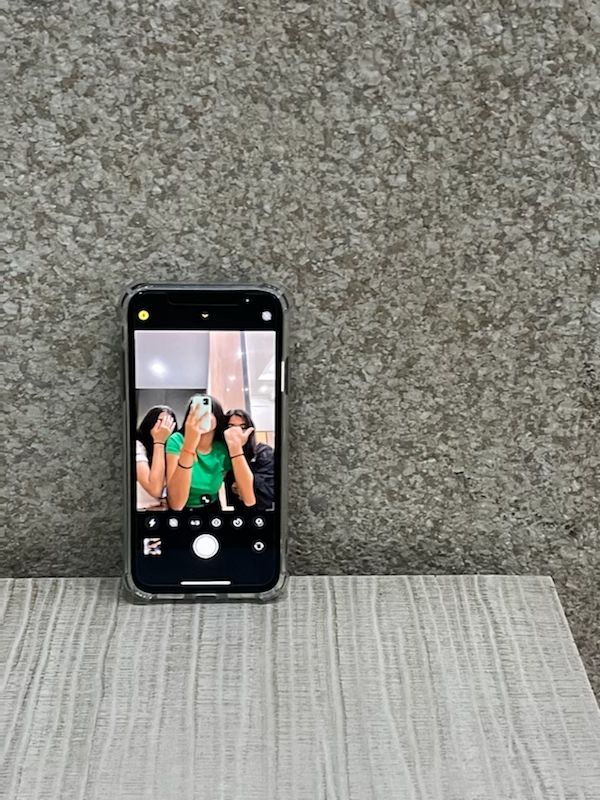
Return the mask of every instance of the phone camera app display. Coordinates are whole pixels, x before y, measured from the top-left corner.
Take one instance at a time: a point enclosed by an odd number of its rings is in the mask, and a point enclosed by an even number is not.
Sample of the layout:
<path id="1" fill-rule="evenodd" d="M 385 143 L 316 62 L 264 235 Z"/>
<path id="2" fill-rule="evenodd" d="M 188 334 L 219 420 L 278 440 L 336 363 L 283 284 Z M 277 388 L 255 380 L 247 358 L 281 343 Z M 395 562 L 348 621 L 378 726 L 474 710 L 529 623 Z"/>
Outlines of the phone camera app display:
<path id="1" fill-rule="evenodd" d="M 156 330 L 143 328 L 135 331 L 135 382 L 137 413 L 135 452 L 137 510 L 151 511 L 155 521 L 159 512 L 202 508 L 208 513 L 261 511 L 272 510 L 274 501 L 276 369 L 276 336 L 273 330 Z M 265 321 L 273 312 L 265 310 L 262 314 Z"/>

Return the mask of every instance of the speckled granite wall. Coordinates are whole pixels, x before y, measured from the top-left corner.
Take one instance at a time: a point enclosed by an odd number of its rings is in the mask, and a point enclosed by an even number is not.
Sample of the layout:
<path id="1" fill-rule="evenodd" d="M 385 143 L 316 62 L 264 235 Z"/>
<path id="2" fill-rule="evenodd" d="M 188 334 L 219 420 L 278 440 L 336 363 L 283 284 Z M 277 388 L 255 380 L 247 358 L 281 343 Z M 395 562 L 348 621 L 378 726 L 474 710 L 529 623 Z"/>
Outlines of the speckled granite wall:
<path id="1" fill-rule="evenodd" d="M 399 2 L 272 3 L 79 1 L 13 4 L 8 20 L 9 90 L 3 253 L 10 266 L 3 285 L 8 474 L 2 485 L 7 526 L 0 545 L 3 575 L 118 574 L 121 469 L 116 304 L 121 288 L 132 279 L 265 280 L 284 286 L 295 305 L 291 410 L 291 567 L 294 572 L 508 572 L 553 574 L 595 688 L 600 691 L 600 624 L 598 540 L 600 441 L 599 127 L 598 114 L 600 17 L 592 2 L 541 2 L 447 4 Z"/>

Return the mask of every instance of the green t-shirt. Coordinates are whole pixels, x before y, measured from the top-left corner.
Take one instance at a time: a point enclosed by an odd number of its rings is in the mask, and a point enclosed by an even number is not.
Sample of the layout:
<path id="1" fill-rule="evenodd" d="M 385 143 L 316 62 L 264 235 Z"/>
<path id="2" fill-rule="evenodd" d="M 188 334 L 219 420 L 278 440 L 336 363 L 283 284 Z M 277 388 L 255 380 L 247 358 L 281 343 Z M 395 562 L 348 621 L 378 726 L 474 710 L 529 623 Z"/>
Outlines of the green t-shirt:
<path id="1" fill-rule="evenodd" d="M 217 499 L 219 490 L 225 475 L 231 468 L 231 463 L 226 445 L 221 441 L 213 441 L 212 450 L 207 454 L 197 454 L 197 458 L 191 469 L 191 479 L 190 490 L 186 506 L 191 507 L 199 507 L 203 505 L 202 496 L 209 496 L 211 502 Z M 176 431 L 167 440 L 165 450 L 167 454 L 179 454 L 183 445 L 183 435 Z"/>

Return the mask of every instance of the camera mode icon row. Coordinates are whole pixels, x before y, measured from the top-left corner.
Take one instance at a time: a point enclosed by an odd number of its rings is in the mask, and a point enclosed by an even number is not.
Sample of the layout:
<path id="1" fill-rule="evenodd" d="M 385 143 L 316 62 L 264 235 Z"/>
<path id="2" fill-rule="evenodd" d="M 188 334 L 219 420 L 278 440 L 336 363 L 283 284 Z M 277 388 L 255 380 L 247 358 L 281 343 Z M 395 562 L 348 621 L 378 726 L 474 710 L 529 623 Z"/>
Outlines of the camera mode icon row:
<path id="1" fill-rule="evenodd" d="M 161 518 L 157 515 L 150 515 L 145 518 L 145 525 L 148 530 L 158 530 L 161 526 Z M 167 529 L 176 530 L 181 527 L 184 521 L 178 517 L 172 516 L 167 516 Z M 225 523 L 224 517 L 214 516 L 208 520 L 209 527 L 214 530 L 218 530 L 222 528 Z M 247 521 L 241 516 L 237 515 L 230 518 L 230 525 L 235 529 L 242 529 Z M 200 529 L 204 524 L 202 518 L 198 517 L 190 517 L 187 521 L 188 527 L 193 530 Z M 252 525 L 257 529 L 264 529 L 266 522 L 265 517 L 259 515 L 253 517 L 251 520 Z"/>

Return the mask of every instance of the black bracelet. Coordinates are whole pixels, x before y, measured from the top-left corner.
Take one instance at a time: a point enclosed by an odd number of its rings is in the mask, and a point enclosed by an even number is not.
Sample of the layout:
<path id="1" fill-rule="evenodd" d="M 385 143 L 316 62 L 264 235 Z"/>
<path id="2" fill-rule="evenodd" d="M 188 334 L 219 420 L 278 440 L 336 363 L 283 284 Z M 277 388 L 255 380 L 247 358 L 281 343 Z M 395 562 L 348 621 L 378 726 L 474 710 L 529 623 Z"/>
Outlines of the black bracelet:
<path id="1" fill-rule="evenodd" d="M 232 460 L 237 457 L 240 457 L 246 455 L 243 453 L 239 454 L 237 454 L 233 456 L 230 456 L 230 460 Z"/>
<path id="2" fill-rule="evenodd" d="M 165 443 L 163 442 L 156 442 L 156 441 L 153 443 L 155 447 L 157 445 L 165 447 Z"/>
<path id="3" fill-rule="evenodd" d="M 181 465 L 181 464 L 178 460 L 178 466 L 183 469 L 192 469 L 193 465 L 194 464 L 187 466 Z"/>

